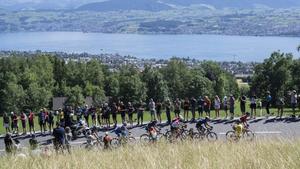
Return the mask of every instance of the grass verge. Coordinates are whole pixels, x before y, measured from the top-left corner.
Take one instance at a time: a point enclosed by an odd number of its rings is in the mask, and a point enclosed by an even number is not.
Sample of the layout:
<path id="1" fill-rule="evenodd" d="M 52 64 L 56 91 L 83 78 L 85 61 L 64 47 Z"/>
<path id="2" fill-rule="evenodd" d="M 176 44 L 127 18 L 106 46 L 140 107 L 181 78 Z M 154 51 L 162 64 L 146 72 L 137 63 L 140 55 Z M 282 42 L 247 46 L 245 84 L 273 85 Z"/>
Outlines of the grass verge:
<path id="1" fill-rule="evenodd" d="M 22 169 L 80 169 L 84 168 L 95 169 L 101 168 L 110 169 L 132 169 L 136 168 L 141 169 L 164 169 L 168 168 L 187 169 L 201 168 L 206 169 L 279 169 L 296 169 L 300 168 L 300 140 L 292 140 L 268 139 L 266 140 L 257 140 L 251 143 L 247 142 L 231 143 L 220 141 L 214 143 L 202 142 L 186 142 L 178 144 L 171 144 L 161 143 L 150 145 L 136 145 L 132 147 L 124 147 L 110 151 L 88 151 L 80 149 L 73 150 L 71 155 L 56 155 L 54 152 L 50 157 L 37 156 L 19 157 L 11 156 L 7 156 L 0 158 L 1 168 Z"/>

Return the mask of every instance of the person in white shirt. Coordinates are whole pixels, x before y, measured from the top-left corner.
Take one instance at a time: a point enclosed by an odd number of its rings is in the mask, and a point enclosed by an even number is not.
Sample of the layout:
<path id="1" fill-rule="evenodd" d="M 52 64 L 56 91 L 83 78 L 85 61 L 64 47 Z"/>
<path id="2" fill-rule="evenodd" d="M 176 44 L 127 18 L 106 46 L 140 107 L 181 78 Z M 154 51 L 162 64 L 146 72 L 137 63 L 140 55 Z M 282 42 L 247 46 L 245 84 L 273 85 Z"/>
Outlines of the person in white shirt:
<path id="1" fill-rule="evenodd" d="M 220 99 L 218 95 L 215 96 L 214 105 L 216 116 L 216 118 L 219 118 L 220 114 L 220 111 L 221 103 Z"/>
<path id="2" fill-rule="evenodd" d="M 298 98 L 296 90 L 294 90 L 291 95 L 291 105 L 293 113 L 294 118 L 296 114 L 297 100 Z"/>

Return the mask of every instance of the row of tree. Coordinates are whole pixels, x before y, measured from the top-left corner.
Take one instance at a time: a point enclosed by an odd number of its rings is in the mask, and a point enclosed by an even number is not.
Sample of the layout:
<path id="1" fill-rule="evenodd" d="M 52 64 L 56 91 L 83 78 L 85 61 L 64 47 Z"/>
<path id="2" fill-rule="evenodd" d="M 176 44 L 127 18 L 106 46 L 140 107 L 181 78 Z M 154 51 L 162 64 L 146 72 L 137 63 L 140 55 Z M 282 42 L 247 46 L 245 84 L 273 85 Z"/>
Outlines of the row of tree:
<path id="1" fill-rule="evenodd" d="M 270 90 L 273 100 L 274 105 L 278 98 L 286 98 L 286 101 L 289 102 L 290 95 L 293 90 L 300 91 L 300 59 L 293 59 L 293 54 L 287 54 L 279 52 L 273 52 L 269 58 L 265 59 L 263 63 L 259 64 L 255 67 L 255 73 L 250 84 L 250 91 L 249 96 L 254 94 L 262 98 L 266 97 L 266 92 Z M 297 49 L 300 50 L 300 45 Z"/>
<path id="2" fill-rule="evenodd" d="M 47 107 L 51 108 L 51 102 L 53 97 L 60 97 L 64 96 L 68 97 L 68 105 L 77 106 L 84 104 L 84 99 L 87 95 L 92 97 L 95 105 L 98 105 L 110 98 L 117 100 L 136 102 L 140 100 L 147 101 L 151 98 L 162 101 L 168 98 L 172 99 L 188 97 L 197 97 L 207 95 L 210 97 L 216 95 L 222 96 L 230 94 L 239 95 L 239 90 L 234 77 L 220 68 L 218 64 L 208 61 L 192 68 L 188 67 L 186 63 L 179 59 L 171 59 L 165 67 L 159 68 L 154 68 L 146 65 L 144 70 L 139 70 L 133 65 L 125 65 L 115 71 L 110 71 L 106 66 L 95 60 L 84 62 L 65 61 L 58 57 L 52 56 L 48 54 L 39 53 L 37 54 L 29 54 L 26 57 L 22 56 L 5 57 L 0 59 L 0 112 L 19 111 L 27 109 L 36 111 L 42 107 Z"/>

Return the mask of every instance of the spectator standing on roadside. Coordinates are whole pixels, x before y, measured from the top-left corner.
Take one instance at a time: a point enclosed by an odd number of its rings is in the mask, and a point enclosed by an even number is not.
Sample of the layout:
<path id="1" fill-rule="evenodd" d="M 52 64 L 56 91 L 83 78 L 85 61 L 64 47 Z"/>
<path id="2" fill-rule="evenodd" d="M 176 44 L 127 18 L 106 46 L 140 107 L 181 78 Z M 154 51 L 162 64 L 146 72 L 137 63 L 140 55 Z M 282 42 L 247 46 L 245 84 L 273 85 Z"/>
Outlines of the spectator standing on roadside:
<path id="1" fill-rule="evenodd" d="M 114 104 L 112 104 L 110 109 L 111 111 L 113 121 L 114 125 L 115 128 L 117 125 L 117 114 L 118 108 L 115 102 L 112 103 Z"/>
<path id="2" fill-rule="evenodd" d="M 272 99 L 272 97 L 270 93 L 270 91 L 267 91 L 266 101 L 266 105 L 267 119 L 270 115 L 270 109 L 269 111 L 271 103 Z"/>
<path id="3" fill-rule="evenodd" d="M 20 117 L 22 126 L 23 134 L 22 132 L 23 135 L 27 134 L 26 129 L 26 125 L 27 117 L 25 113 L 23 112 L 21 112 Z"/>
<path id="4" fill-rule="evenodd" d="M 214 101 L 215 114 L 215 118 L 219 118 L 220 116 L 221 101 L 218 95 L 216 95 Z"/>
<path id="5" fill-rule="evenodd" d="M 16 113 L 14 111 L 12 114 L 13 128 L 13 133 L 16 133 L 18 136 L 19 132 L 18 121 L 18 117 Z"/>
<path id="6" fill-rule="evenodd" d="M 194 122 L 196 117 L 195 116 L 196 108 L 197 100 L 193 97 L 192 97 L 190 102 L 191 106 L 192 120 L 190 121 Z"/>
<path id="7" fill-rule="evenodd" d="M 54 126 L 54 114 L 51 110 L 48 114 L 48 119 L 47 123 L 48 121 L 49 132 L 51 133 Z"/>
<path id="8" fill-rule="evenodd" d="M 149 108 L 151 116 L 151 121 L 156 120 L 157 120 L 156 107 L 155 103 L 151 97 L 149 104 Z"/>
<path id="9" fill-rule="evenodd" d="M 277 110 L 278 108 L 277 112 L 278 110 L 277 117 L 279 117 L 281 119 L 283 115 L 284 107 L 285 104 L 284 99 L 283 97 L 279 97 L 277 101 Z"/>
<path id="10" fill-rule="evenodd" d="M 84 110 L 83 108 L 83 113 L 87 126 L 89 126 L 89 110 L 88 105 L 85 105 Z"/>
<path id="11" fill-rule="evenodd" d="M 240 102 L 240 107 L 242 115 L 245 115 L 246 111 L 246 99 L 247 99 L 245 95 L 243 95 L 242 97 L 241 95 Z"/>
<path id="12" fill-rule="evenodd" d="M 291 105 L 293 113 L 293 117 L 296 117 L 296 113 L 297 103 L 298 97 L 297 99 L 297 94 L 296 90 L 293 90 L 292 94 L 291 95 Z"/>
<path id="13" fill-rule="evenodd" d="M 204 107 L 204 99 L 200 96 L 197 102 L 198 107 L 198 111 L 199 117 L 200 119 L 203 115 Z"/>
<path id="14" fill-rule="evenodd" d="M 161 115 L 162 107 L 162 103 L 158 100 L 156 104 L 156 109 L 157 117 L 160 124 L 162 121 Z"/>
<path id="15" fill-rule="evenodd" d="M 175 117 L 178 118 L 179 118 L 181 106 L 181 100 L 180 102 L 179 98 L 177 98 L 174 103 L 174 109 Z"/>
<path id="16" fill-rule="evenodd" d="M 126 121 L 126 108 L 123 102 L 121 101 L 119 105 L 119 110 L 121 115 L 122 123 L 125 123 Z"/>
<path id="17" fill-rule="evenodd" d="M 211 100 L 207 97 L 209 96 L 205 96 L 204 99 L 204 110 L 206 114 L 206 116 L 210 117 L 211 102 Z"/>
<path id="18" fill-rule="evenodd" d="M 250 105 L 251 113 L 250 118 L 254 118 L 255 120 L 256 116 L 256 111 L 257 107 L 256 98 L 257 100 L 256 95 L 252 95 L 250 99 Z"/>
<path id="19" fill-rule="evenodd" d="M 228 115 L 228 101 L 227 96 L 224 96 L 223 101 L 223 107 L 225 114 L 225 119 L 227 119 Z"/>
<path id="20" fill-rule="evenodd" d="M 3 114 L 3 126 L 5 129 L 7 134 L 8 133 L 10 132 L 10 119 L 6 112 Z"/>
<path id="21" fill-rule="evenodd" d="M 171 124 L 171 102 L 168 98 L 165 102 L 166 114 L 168 124 Z"/>
<path id="22" fill-rule="evenodd" d="M 75 111 L 76 112 L 77 122 L 79 122 L 79 121 L 82 117 L 82 108 L 81 110 L 80 106 L 78 106 Z"/>
<path id="23" fill-rule="evenodd" d="M 128 102 L 128 110 L 127 108 L 128 112 L 128 116 L 129 122 L 132 128 L 133 126 L 133 115 L 135 110 L 131 102 Z"/>
<path id="24" fill-rule="evenodd" d="M 143 125 L 143 120 L 144 108 L 144 104 L 142 100 L 140 100 L 136 107 L 137 111 L 137 124 L 139 125 Z"/>
<path id="25" fill-rule="evenodd" d="M 44 111 L 43 110 L 42 108 L 39 113 L 39 117 L 38 115 L 39 119 L 39 121 L 40 129 L 42 134 L 45 134 L 46 130 L 46 125 L 45 127 L 46 123 L 46 115 Z"/>
<path id="26" fill-rule="evenodd" d="M 34 120 L 35 116 L 33 112 L 31 111 L 30 111 L 28 119 L 29 127 L 29 131 L 32 136 L 32 130 L 34 135 L 35 133 L 34 124 Z"/>
<path id="27" fill-rule="evenodd" d="M 188 114 L 189 116 L 190 103 L 189 99 L 186 97 L 183 104 L 184 114 L 184 121 L 188 121 L 189 119 Z"/>
<path id="28" fill-rule="evenodd" d="M 230 95 L 229 102 L 229 110 L 231 115 L 231 119 L 235 118 L 234 117 L 234 111 L 235 103 L 235 99 L 233 95 Z"/>

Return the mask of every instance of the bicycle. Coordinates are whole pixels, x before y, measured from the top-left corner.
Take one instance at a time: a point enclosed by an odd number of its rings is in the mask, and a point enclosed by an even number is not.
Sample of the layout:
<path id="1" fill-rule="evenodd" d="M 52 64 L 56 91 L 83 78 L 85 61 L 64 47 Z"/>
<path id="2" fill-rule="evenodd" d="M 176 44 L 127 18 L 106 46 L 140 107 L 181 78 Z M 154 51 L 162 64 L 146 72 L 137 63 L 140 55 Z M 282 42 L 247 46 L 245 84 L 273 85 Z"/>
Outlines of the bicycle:
<path id="1" fill-rule="evenodd" d="M 122 135 L 112 139 L 111 144 L 112 146 L 116 148 L 121 146 L 130 145 L 134 145 L 136 141 L 136 140 L 131 134 L 131 132 L 129 132 L 128 136 L 124 136 Z"/>
<path id="2" fill-rule="evenodd" d="M 241 134 L 242 135 L 237 135 L 237 133 L 234 128 L 233 126 L 233 129 L 235 130 L 228 131 L 226 134 L 226 139 L 231 142 L 236 142 L 240 140 L 242 138 L 246 140 L 247 141 L 253 141 L 255 136 L 253 132 L 250 130 L 248 126 L 245 126 Z"/>
<path id="3" fill-rule="evenodd" d="M 202 131 L 200 128 L 197 128 L 198 132 L 195 132 L 193 136 L 193 140 L 194 139 L 204 140 L 205 138 L 209 141 L 212 142 L 217 140 L 218 138 L 217 134 L 211 130 L 213 130 L 213 127 L 210 128 L 208 128 L 204 129 L 203 127 Z"/>
<path id="4" fill-rule="evenodd" d="M 166 139 L 167 140 L 171 142 L 173 142 L 179 139 L 180 140 L 182 141 L 187 139 L 188 135 L 187 125 L 186 124 L 182 125 L 179 129 L 170 130 L 167 130 L 167 131 L 164 135 Z"/>
<path id="5" fill-rule="evenodd" d="M 157 127 L 155 127 L 156 131 L 156 135 L 154 136 L 151 134 L 147 128 L 146 126 L 145 128 L 147 132 L 147 133 L 141 135 L 140 138 L 140 142 L 142 143 L 146 143 L 155 142 L 161 139 L 163 134 L 161 133 L 161 129 Z"/>

